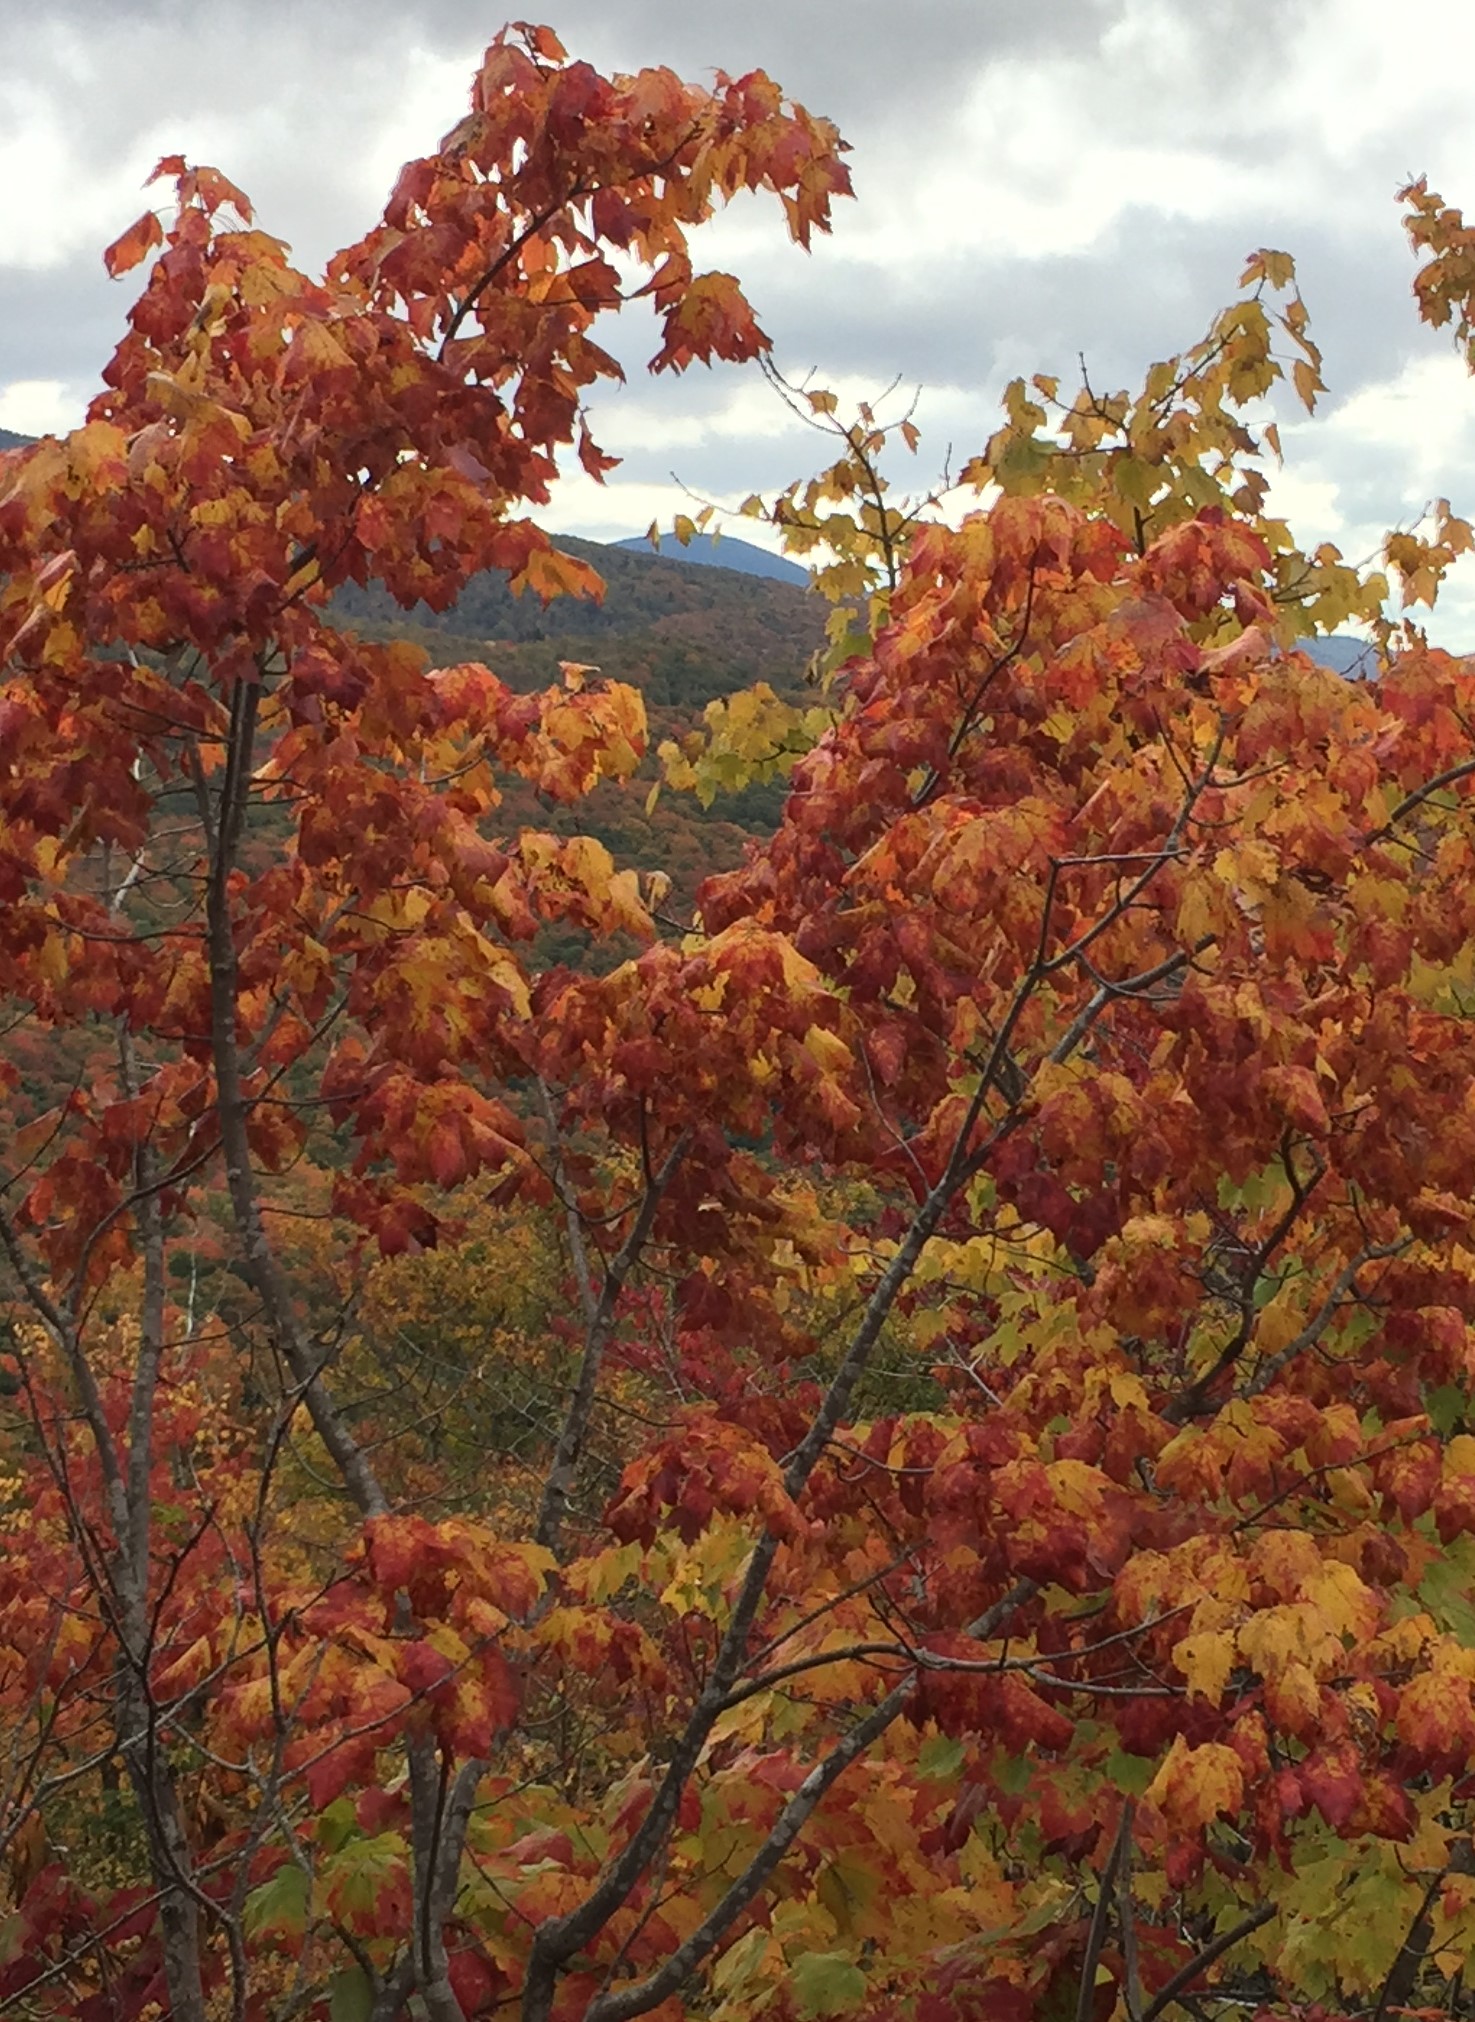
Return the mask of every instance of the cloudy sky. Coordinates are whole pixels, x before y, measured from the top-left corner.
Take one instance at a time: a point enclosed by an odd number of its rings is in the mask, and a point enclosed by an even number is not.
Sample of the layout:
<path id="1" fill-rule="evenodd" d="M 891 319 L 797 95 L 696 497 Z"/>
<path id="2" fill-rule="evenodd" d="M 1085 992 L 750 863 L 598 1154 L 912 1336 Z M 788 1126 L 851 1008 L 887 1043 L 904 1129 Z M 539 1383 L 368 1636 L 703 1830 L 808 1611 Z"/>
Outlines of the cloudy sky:
<path id="1" fill-rule="evenodd" d="M 1305 540 L 1333 539 L 1359 560 L 1439 495 L 1475 518 L 1475 389 L 1446 339 L 1417 324 L 1395 189 L 1415 173 L 1475 213 L 1475 10 L 1468 0 L 1422 0 L 1415 33 L 1370 0 L 869 0 L 524 0 L 571 48 L 607 70 L 664 62 L 694 79 L 761 66 L 847 136 L 858 198 L 809 257 L 789 244 L 775 206 L 745 201 L 708 232 L 705 260 L 740 273 L 786 371 L 864 398 L 894 379 L 921 388 L 922 473 L 982 445 L 1007 378 L 1041 369 L 1069 376 L 1083 353 L 1098 385 L 1135 385 L 1149 362 L 1191 341 L 1233 292 L 1245 254 L 1263 244 L 1294 252 L 1332 391 L 1313 422 L 1282 417 L 1287 466 L 1276 499 Z M 94 389 L 138 277 L 108 283 L 98 253 L 142 208 L 141 182 L 161 153 L 177 151 L 221 167 L 254 197 L 260 221 L 310 266 L 367 228 L 403 159 L 429 148 L 461 115 L 473 64 L 503 15 L 467 0 L 52 0 L 8 13 L 0 88 L 0 425 L 30 432 L 75 424 Z M 682 491 L 728 501 L 813 470 L 820 448 L 752 374 L 730 370 L 653 382 L 640 369 L 652 332 L 635 324 L 613 343 L 631 378 L 595 408 L 596 435 L 626 461 L 602 490 L 571 477 L 547 517 L 552 527 L 615 539 L 687 506 Z M 1431 629 L 1449 644 L 1475 644 L 1475 565 L 1465 564 Z"/>

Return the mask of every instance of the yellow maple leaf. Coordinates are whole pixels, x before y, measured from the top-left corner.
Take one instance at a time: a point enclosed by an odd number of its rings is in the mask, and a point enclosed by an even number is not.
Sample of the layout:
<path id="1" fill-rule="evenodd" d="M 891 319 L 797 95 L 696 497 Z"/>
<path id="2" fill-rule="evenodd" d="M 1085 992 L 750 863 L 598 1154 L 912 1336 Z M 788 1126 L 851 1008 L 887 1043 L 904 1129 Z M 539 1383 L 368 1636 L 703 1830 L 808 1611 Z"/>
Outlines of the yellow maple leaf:
<path id="1" fill-rule="evenodd" d="M 1242 1805 L 1244 1793 L 1244 1768 L 1234 1749 L 1222 1743 L 1207 1743 L 1190 1748 L 1179 1735 L 1145 1794 L 1145 1802 L 1158 1810 L 1170 1828 L 1181 1833 L 1194 1833 L 1217 1817 L 1236 1814 Z"/>
<path id="2" fill-rule="evenodd" d="M 1336 1667 L 1344 1655 L 1341 1639 L 1327 1624 L 1319 1609 L 1312 1604 L 1299 1602 L 1268 1607 L 1258 1611 L 1238 1632 L 1239 1650 L 1247 1662 L 1266 1680 L 1280 1677 L 1291 1664 L 1302 1664 L 1323 1675 Z"/>
<path id="3" fill-rule="evenodd" d="M 1379 1627 L 1382 1610 L 1378 1597 L 1364 1582 L 1353 1567 L 1341 1561 L 1329 1560 L 1303 1588 L 1306 1600 L 1320 1611 L 1330 1629 L 1358 1644 L 1366 1642 Z"/>
<path id="4" fill-rule="evenodd" d="M 1223 1631 L 1204 1630 L 1185 1637 L 1174 1646 L 1172 1660 L 1188 1682 L 1190 1696 L 1203 1696 L 1215 1702 L 1221 1699 L 1235 1661 L 1235 1643 L 1232 1635 Z"/>
<path id="5" fill-rule="evenodd" d="M 1277 1675 L 1267 1680 L 1263 1702 L 1266 1713 L 1276 1726 L 1299 1738 L 1310 1738 L 1316 1732 L 1321 1719 L 1321 1689 L 1312 1670 L 1304 1663 L 1291 1662 Z"/>

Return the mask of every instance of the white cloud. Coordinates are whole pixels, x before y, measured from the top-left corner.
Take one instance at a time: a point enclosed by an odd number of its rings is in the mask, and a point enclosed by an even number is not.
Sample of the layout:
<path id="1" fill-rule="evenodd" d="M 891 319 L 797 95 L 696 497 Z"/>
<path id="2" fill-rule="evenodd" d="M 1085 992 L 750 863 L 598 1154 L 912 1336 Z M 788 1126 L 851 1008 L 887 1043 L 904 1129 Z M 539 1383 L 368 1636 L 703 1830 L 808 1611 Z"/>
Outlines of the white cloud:
<path id="1" fill-rule="evenodd" d="M 0 388 L 0 427 L 25 435 L 65 432 L 79 425 L 84 417 L 86 399 L 75 389 L 58 380 L 37 379 L 13 382 Z"/>
<path id="2" fill-rule="evenodd" d="M 1470 112 L 1468 77 L 1475 54 L 1475 18 L 1465 0 L 1421 0 L 1416 33 L 1404 31 L 1380 0 L 1335 0 L 1333 5 L 1287 10 L 1290 44 L 1265 96 L 1263 118 L 1279 126 L 1294 125 L 1306 154 L 1356 168 L 1389 142 L 1399 151 L 1416 141 L 1418 158 L 1442 156 L 1447 163 L 1469 166 Z M 1403 165 L 1417 170 L 1419 158 Z"/>
<path id="3" fill-rule="evenodd" d="M 116 206 L 118 192 L 111 177 L 103 186 L 90 185 L 81 175 L 84 166 L 73 147 L 62 110 L 51 96 L 34 84 L 13 77 L 0 80 L 0 185 L 8 194 L 0 215 L 0 267 L 35 269 L 62 265 L 84 247 L 99 248 L 127 219 L 118 217 Z"/>
<path id="4" fill-rule="evenodd" d="M 1455 513 L 1475 520 L 1475 385 L 1460 359 L 1448 353 L 1410 358 L 1393 376 L 1363 386 L 1323 416 L 1281 425 L 1287 467 L 1273 476 L 1270 507 L 1286 518 L 1303 547 L 1332 540 L 1352 562 L 1377 562 L 1385 536 L 1396 527 L 1416 526 L 1435 499 L 1448 498 Z M 1417 606 L 1410 614 L 1438 642 L 1454 647 L 1475 646 L 1475 562 L 1466 557 L 1451 571 L 1434 613 Z"/>
<path id="5" fill-rule="evenodd" d="M 1395 378 L 1364 386 L 1349 397 L 1320 426 L 1320 439 L 1346 446 L 1349 451 L 1366 452 L 1398 468 L 1406 483 L 1427 495 L 1456 491 L 1470 469 L 1470 450 L 1475 447 L 1475 385 L 1461 360 L 1450 353 L 1411 359 Z"/>

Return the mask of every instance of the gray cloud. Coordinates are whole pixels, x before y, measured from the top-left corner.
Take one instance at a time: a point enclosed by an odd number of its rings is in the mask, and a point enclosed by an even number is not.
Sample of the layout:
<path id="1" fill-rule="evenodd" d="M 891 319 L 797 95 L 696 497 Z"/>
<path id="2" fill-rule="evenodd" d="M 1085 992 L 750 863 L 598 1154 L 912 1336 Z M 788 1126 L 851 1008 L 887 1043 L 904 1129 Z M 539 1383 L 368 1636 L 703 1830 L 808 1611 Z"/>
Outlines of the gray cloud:
<path id="1" fill-rule="evenodd" d="M 1080 351 L 1101 383 L 1133 385 L 1149 361 L 1192 340 L 1233 290 L 1244 254 L 1265 243 L 1295 251 L 1332 391 L 1322 422 L 1287 434 L 1301 502 L 1350 539 L 1434 491 L 1459 496 L 1472 426 L 1458 377 L 1426 370 L 1448 347 L 1417 324 L 1408 298 L 1412 265 L 1391 197 L 1399 180 L 1424 168 L 1475 209 L 1475 121 L 1463 88 L 1475 35 L 1466 0 L 1427 0 L 1423 46 L 1442 50 L 1438 66 L 1392 32 L 1375 0 L 1305 0 L 1295 9 L 1231 0 L 881 0 L 569 0 L 544 8 L 573 52 L 611 69 L 661 61 L 693 77 L 760 66 L 848 135 L 859 200 L 808 260 L 787 244 L 773 207 L 745 200 L 705 235 L 704 258 L 740 272 L 787 369 L 870 391 L 900 373 L 923 386 L 929 451 L 972 449 L 993 426 L 1003 379 L 1042 368 L 1069 374 Z M 141 178 L 165 150 L 216 162 L 254 195 L 261 218 L 311 264 L 365 228 L 404 156 L 425 149 L 460 115 L 473 62 L 498 19 L 468 0 L 191 0 L 57 0 L 8 26 L 0 94 L 0 423 L 78 413 L 117 334 L 130 289 L 102 278 L 97 251 L 142 207 Z M 619 516 L 659 501 L 673 465 L 690 484 L 723 497 L 783 481 L 813 461 L 817 445 L 728 373 L 650 385 L 641 372 L 651 333 L 637 323 L 611 344 L 631 372 L 628 394 L 598 401 L 599 432 L 627 461 L 606 501 L 576 484 L 554 510 L 559 523 L 617 532 Z M 1434 400 L 1455 404 L 1443 431 L 1429 419 Z"/>
<path id="2" fill-rule="evenodd" d="M 92 384 L 120 334 L 125 294 L 107 280 L 99 262 L 95 269 L 70 264 L 55 269 L 0 269 L 0 292 L 5 307 L 0 319 L 0 387 L 17 380 L 57 379 L 82 385 Z"/>

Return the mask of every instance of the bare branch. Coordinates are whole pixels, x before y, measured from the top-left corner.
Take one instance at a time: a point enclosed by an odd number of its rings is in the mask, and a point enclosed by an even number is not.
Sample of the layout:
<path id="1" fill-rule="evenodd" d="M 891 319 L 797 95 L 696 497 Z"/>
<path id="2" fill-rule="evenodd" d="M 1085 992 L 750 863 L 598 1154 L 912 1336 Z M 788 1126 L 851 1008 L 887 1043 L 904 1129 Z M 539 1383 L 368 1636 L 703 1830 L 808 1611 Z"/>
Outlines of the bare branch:
<path id="1" fill-rule="evenodd" d="M 1132 1828 L 1133 1814 L 1128 1804 L 1123 1809 L 1116 1836 L 1101 1874 L 1081 1969 L 1076 2006 L 1076 2022 L 1092 2022 L 1095 2002 L 1096 1975 L 1105 1941 L 1116 1883 Z"/>
<path id="2" fill-rule="evenodd" d="M 1303 1329 L 1280 1351 L 1264 1360 L 1244 1387 L 1243 1396 L 1252 1397 L 1262 1394 L 1286 1366 L 1319 1341 L 1352 1293 L 1355 1302 L 1361 1295 L 1356 1292 L 1356 1275 L 1368 1263 L 1393 1258 L 1408 1248 L 1413 1238 L 1405 1238 L 1391 1244 L 1365 1246 L 1344 1266 L 1321 1305 Z"/>
<path id="3" fill-rule="evenodd" d="M 1273 1904 L 1262 1904 L 1229 1930 L 1221 1934 L 1206 1946 L 1161 1988 L 1142 2016 L 1142 2022 L 1153 2022 L 1223 1955 L 1273 1917 L 1276 1913 Z"/>
<path id="4" fill-rule="evenodd" d="M 599 1300 L 587 1328 L 578 1374 L 570 1397 L 544 1489 L 535 1532 L 536 1542 L 551 1550 L 557 1546 L 568 1512 L 574 1479 L 582 1455 L 597 1394 L 598 1380 L 614 1325 L 619 1299 L 631 1272 L 642 1255 L 661 1204 L 689 1148 L 690 1132 L 679 1134 L 658 1171 L 649 1180 L 636 1218 L 617 1254 L 607 1268 Z"/>
<path id="5" fill-rule="evenodd" d="M 651 1975 L 641 1982 L 597 1996 L 586 2011 L 586 2022 L 627 2022 L 675 1994 L 718 1944 L 782 1861 L 817 1805 L 849 1765 L 880 1737 L 903 1710 L 915 1684 L 915 1673 L 909 1673 L 806 1777 L 785 1806 L 757 1854 L 706 1917 Z"/>
<path id="6" fill-rule="evenodd" d="M 1439 791 L 1475 773 L 1475 757 L 1453 765 L 1404 797 L 1395 808 L 1381 827 L 1369 833 L 1364 839 L 1369 845 L 1387 836 L 1414 811 Z"/>
<path id="7" fill-rule="evenodd" d="M 536 1083 L 539 1106 L 548 1134 L 554 1185 L 564 1210 L 570 1255 L 586 1329 L 593 1329 L 598 1313 L 598 1299 L 594 1289 L 584 1234 L 584 1224 L 570 1195 L 564 1168 L 562 1140 L 553 1106 L 552 1097 L 546 1081 L 540 1075 Z"/>
<path id="8" fill-rule="evenodd" d="M 320 1436 L 363 1516 L 387 1514 L 389 1503 L 372 1467 L 329 1392 L 298 1317 L 265 1230 L 252 1169 L 247 1123 L 250 1106 L 243 1087 L 236 1030 L 238 989 L 236 951 L 230 903 L 230 877 L 242 825 L 259 702 L 259 684 L 239 680 L 231 699 L 231 725 L 210 876 L 207 906 L 212 1049 L 216 1075 L 217 1104 L 228 1189 L 242 1249 L 242 1262 Z M 194 775 L 202 821 L 208 821 L 211 798 L 196 753 Z"/>

